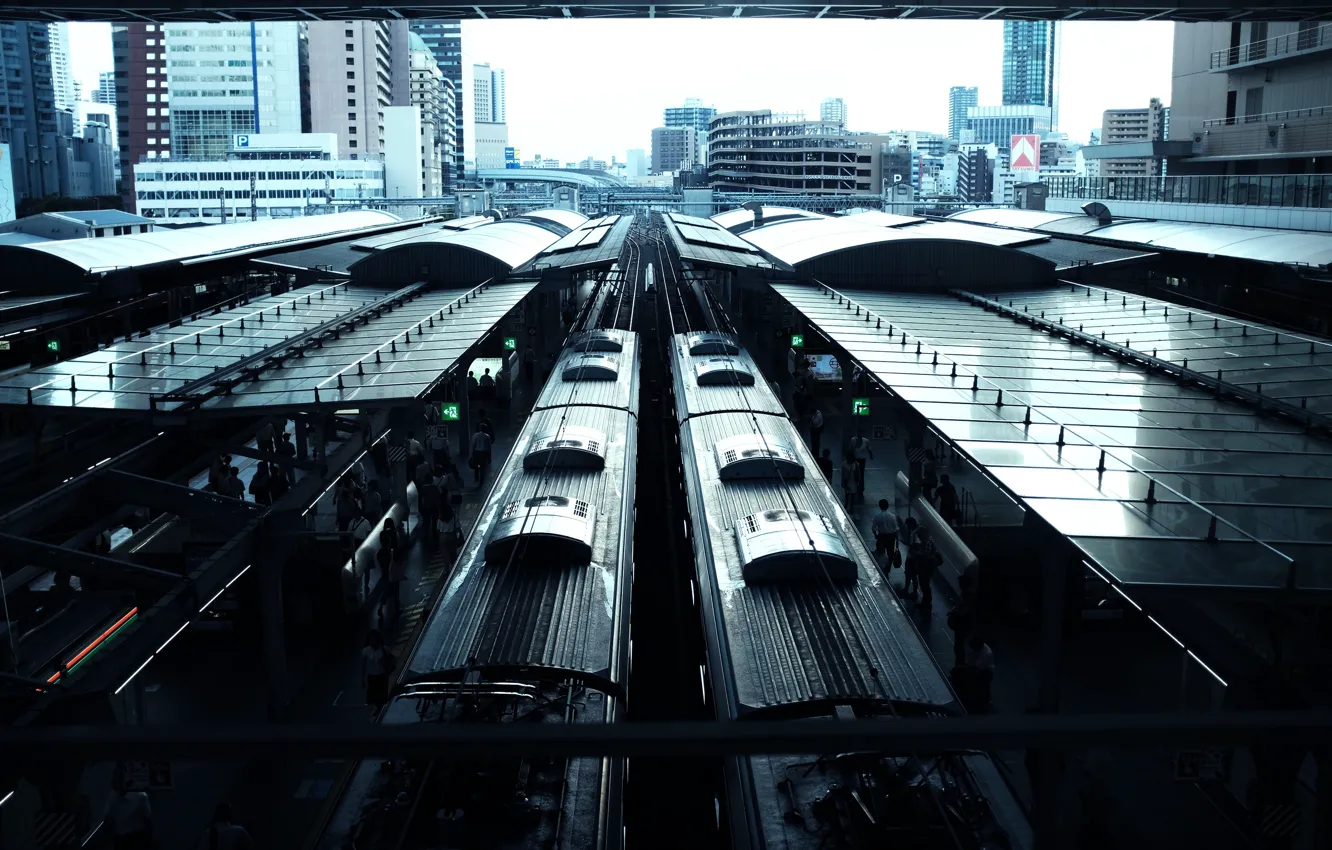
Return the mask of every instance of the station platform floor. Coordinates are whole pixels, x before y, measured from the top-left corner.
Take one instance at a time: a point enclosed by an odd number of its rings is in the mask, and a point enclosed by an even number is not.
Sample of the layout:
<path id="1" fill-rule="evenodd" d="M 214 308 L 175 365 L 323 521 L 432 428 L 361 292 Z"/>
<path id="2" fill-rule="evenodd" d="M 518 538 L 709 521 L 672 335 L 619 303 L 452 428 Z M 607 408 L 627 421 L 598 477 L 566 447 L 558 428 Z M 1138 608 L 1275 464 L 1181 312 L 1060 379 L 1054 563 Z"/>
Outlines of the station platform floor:
<path id="1" fill-rule="evenodd" d="M 346 765 L 337 759 L 296 763 L 212 763 L 182 762 L 173 764 L 174 789 L 152 793 L 155 834 L 161 848 L 194 850 L 218 802 L 227 801 L 260 848 L 301 848 Z M 238 648 L 235 634 L 194 629 L 186 632 L 142 673 L 144 724 L 266 723 L 268 710 L 261 647 L 253 640 Z M 372 583 L 370 600 L 340 628 L 313 629 L 313 610 L 289 599 L 286 612 L 287 668 L 289 679 L 287 721 L 301 723 L 367 723 L 372 715 L 362 690 L 360 653 L 368 631 L 380 625 L 384 602 Z M 387 646 L 401 660 L 450 569 L 444 554 L 428 550 L 418 535 L 414 485 L 409 487 L 409 533 L 400 614 L 383 631 Z M 487 409 L 497 431 L 490 478 L 478 489 L 469 470 L 460 469 L 464 484 L 459 516 L 465 532 L 474 524 L 498 469 L 508 454 L 535 394 L 519 387 L 508 410 Z M 331 531 L 337 527 L 331 492 L 323 494 L 307 522 L 309 528 Z M 237 456 L 233 459 L 248 487 L 257 462 Z M 376 474 L 368 457 L 363 464 L 369 480 Z M 206 485 L 207 473 L 192 483 L 193 487 Z"/>

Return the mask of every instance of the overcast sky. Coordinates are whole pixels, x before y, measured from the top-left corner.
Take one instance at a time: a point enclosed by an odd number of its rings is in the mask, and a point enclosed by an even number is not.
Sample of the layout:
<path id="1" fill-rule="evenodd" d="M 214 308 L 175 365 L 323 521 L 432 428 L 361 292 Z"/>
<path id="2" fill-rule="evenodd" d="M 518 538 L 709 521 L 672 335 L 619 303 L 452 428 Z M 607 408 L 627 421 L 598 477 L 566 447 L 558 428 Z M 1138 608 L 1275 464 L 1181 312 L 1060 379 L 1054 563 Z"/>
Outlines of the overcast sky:
<path id="1" fill-rule="evenodd" d="M 507 71 L 509 141 L 528 159 L 538 154 L 568 161 L 589 157 L 622 159 L 629 148 L 649 148 L 651 128 L 661 125 L 663 108 L 694 96 L 723 111 L 768 108 L 817 115 L 823 97 L 842 97 L 848 104 L 850 128 L 861 132 L 906 129 L 946 131 L 948 87 L 955 85 L 979 85 L 981 105 L 999 104 L 1001 99 L 1002 22 L 789 20 L 579 20 L 465 21 L 463 25 L 465 90 L 470 116 L 470 64 L 483 61 Z M 1145 106 L 1151 97 L 1170 98 L 1172 23 L 1063 23 L 1060 129 L 1084 143 L 1105 109 Z M 73 24 L 73 71 L 88 92 L 96 86 L 98 72 L 112 68 L 109 24 Z"/>

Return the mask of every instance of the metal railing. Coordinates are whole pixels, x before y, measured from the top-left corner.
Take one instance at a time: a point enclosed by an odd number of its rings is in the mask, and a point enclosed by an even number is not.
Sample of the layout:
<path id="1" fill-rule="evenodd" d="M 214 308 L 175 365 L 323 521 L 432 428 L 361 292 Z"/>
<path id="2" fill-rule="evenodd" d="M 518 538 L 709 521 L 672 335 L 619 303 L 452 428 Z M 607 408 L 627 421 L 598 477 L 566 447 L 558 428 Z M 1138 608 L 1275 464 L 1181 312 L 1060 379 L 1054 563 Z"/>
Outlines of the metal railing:
<path id="1" fill-rule="evenodd" d="M 1332 174 L 1305 174 L 1299 175 L 1208 175 L 1085 178 L 1077 177 L 1055 177 L 1044 179 L 1050 198 L 1064 198 L 1278 207 L 1293 208 L 1332 209 Z"/>
<path id="2" fill-rule="evenodd" d="M 1266 113 L 1218 118 L 1204 120 L 1200 126 L 1208 128 L 1241 124 L 1255 124 L 1311 118 L 1332 116 L 1332 106 L 1320 106 Z"/>
<path id="3" fill-rule="evenodd" d="M 1311 51 L 1332 47 L 1332 23 L 1310 28 L 1303 28 L 1298 31 L 1213 52 L 1210 58 L 1210 69 L 1217 69 L 1270 59 L 1275 60 Z"/>

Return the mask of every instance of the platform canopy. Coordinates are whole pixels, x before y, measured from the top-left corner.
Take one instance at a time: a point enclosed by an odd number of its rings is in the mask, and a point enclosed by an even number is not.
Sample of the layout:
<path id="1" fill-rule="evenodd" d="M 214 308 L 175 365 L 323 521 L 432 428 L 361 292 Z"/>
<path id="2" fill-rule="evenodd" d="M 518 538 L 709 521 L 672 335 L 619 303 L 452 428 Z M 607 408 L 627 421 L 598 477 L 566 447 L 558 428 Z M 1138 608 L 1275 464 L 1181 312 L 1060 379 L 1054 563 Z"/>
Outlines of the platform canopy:
<path id="1" fill-rule="evenodd" d="M 393 292 L 341 283 L 315 285 L 229 307 L 82 355 L 0 380 L 0 405 L 126 415 L 167 414 L 254 414 L 268 410 L 386 406 L 419 397 L 489 333 L 536 284 L 523 282 L 484 285 L 467 290 L 432 290 L 418 283 Z"/>
<path id="2" fill-rule="evenodd" d="M 773 284 L 774 290 L 999 484 L 1023 508 L 1040 516 L 1081 550 L 1087 561 L 1125 585 L 1262 590 L 1332 590 L 1332 442 L 1322 430 L 1320 413 L 1332 404 L 1332 344 L 1158 302 L 1075 286 L 992 294 L 916 294 L 828 289 L 822 285 Z M 1200 386 L 1193 368 L 1220 368 L 1242 385 Z M 1251 389 L 1264 377 L 1263 391 L 1281 399 L 1258 399 Z M 1307 398 L 1308 411 L 1289 401 Z"/>

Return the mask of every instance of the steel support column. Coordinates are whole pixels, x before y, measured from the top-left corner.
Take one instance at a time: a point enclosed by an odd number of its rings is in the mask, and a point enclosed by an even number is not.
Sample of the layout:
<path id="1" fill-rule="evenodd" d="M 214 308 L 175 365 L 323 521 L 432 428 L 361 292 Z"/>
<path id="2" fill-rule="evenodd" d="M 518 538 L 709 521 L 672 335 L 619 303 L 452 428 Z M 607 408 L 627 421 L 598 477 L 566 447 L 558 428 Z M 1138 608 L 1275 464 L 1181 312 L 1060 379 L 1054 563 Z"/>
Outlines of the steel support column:
<path id="1" fill-rule="evenodd" d="M 288 690 L 283 595 L 283 574 L 287 559 L 294 550 L 297 539 L 294 533 L 302 527 L 300 515 L 293 511 L 285 511 L 265 517 L 255 552 L 254 568 L 258 587 L 265 675 L 268 694 L 268 713 L 271 721 L 280 720 L 286 710 Z"/>
<path id="2" fill-rule="evenodd" d="M 407 468 L 407 432 L 410 428 L 411 417 L 409 408 L 400 405 L 389 410 L 389 422 L 391 430 L 389 455 L 390 459 L 390 472 L 392 479 L 392 499 L 394 503 L 403 505 L 404 510 L 404 527 L 409 512 L 407 488 L 410 472 Z"/>

